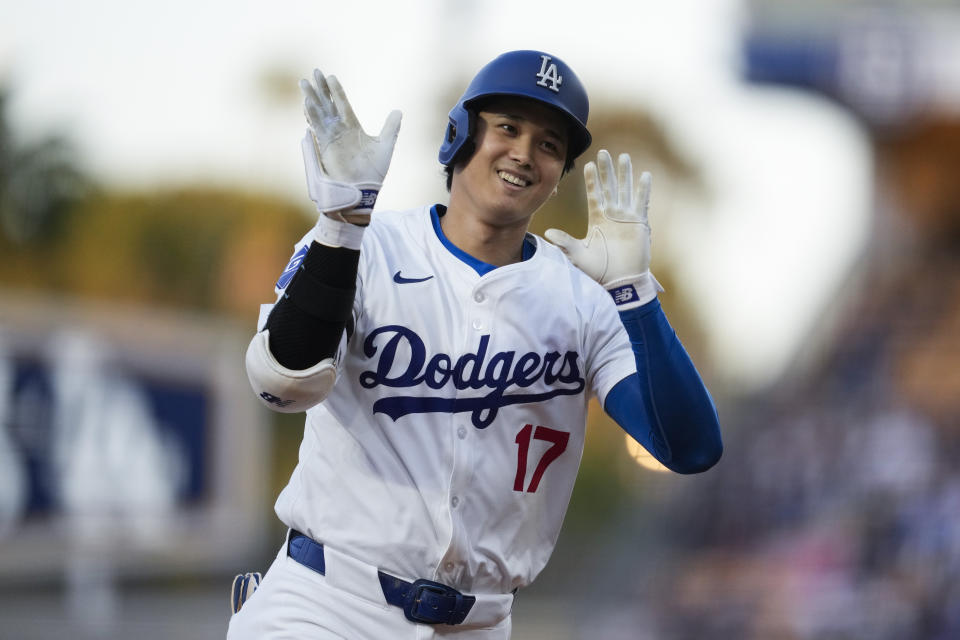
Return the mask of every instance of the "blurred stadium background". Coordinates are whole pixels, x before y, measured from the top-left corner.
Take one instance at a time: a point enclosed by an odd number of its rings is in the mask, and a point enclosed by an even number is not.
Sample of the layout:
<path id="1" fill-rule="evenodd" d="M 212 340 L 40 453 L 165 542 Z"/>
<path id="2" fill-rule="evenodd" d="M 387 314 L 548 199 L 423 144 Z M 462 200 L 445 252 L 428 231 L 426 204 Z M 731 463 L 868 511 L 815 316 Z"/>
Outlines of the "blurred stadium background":
<path id="1" fill-rule="evenodd" d="M 303 419 L 269 414 L 250 398 L 241 358 L 261 304 L 313 215 L 303 189 L 298 144 L 303 125 L 295 81 L 317 66 L 342 78 L 362 121 L 374 132 L 390 108 L 401 107 L 406 119 L 381 204 L 400 207 L 443 198 L 443 179 L 434 157 L 447 110 L 479 65 L 508 48 L 541 48 L 565 57 L 591 90 L 594 147 L 628 152 L 654 175 L 654 270 L 667 289 L 662 302 L 709 384 L 719 407 L 726 448 L 721 464 L 699 477 L 666 474 L 595 409 L 580 477 L 555 557 L 536 583 L 517 597 L 514 637 L 528 639 L 943 640 L 960 637 L 960 471 L 960 318 L 960 4 L 946 0 L 781 3 L 771 0 L 536 2 L 371 2 L 358 9 L 302 0 L 274 4 L 170 2 L 162 8 L 103 0 L 85 3 L 40 0 L 0 6 L 0 638 L 220 638 L 227 630 L 229 581 L 236 572 L 265 569 L 284 535 L 271 506 L 295 462 Z M 585 226 L 583 188 L 575 173 L 534 221 L 535 232 L 557 225 L 581 236 Z"/>

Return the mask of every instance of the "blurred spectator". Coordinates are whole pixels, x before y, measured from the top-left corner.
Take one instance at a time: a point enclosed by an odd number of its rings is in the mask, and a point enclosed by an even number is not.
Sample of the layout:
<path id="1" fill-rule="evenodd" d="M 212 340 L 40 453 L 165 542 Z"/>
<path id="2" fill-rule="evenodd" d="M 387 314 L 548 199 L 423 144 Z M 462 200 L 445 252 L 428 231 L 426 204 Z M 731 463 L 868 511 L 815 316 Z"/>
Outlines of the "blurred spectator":
<path id="1" fill-rule="evenodd" d="M 763 397 L 747 399 L 736 409 L 738 429 L 730 435 L 723 465 L 718 466 L 714 483 L 686 496 L 673 526 L 695 559 L 681 571 L 656 608 L 663 638 L 733 637 L 747 639 L 944 640 L 960 636 L 960 470 L 954 463 L 960 442 L 960 407 L 956 363 L 960 361 L 960 256 L 957 234 L 923 236 L 924 228 L 913 226 L 910 260 L 899 261 L 889 255 L 870 256 L 862 298 L 852 294 L 833 348 L 805 382 L 785 381 Z"/>

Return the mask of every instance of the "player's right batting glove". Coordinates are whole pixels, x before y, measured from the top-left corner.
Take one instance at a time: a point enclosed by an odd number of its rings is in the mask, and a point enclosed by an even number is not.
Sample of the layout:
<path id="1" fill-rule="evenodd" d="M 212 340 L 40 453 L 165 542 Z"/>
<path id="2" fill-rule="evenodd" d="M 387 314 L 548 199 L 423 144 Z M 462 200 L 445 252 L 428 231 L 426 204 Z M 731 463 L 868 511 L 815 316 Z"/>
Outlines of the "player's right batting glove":
<path id="1" fill-rule="evenodd" d="M 588 229 L 585 239 L 576 239 L 560 229 L 548 229 L 545 233 L 546 238 L 561 249 L 575 265 L 607 289 L 621 311 L 640 306 L 654 299 L 662 288 L 649 271 L 650 259 L 651 230 L 648 221 L 648 208 L 651 185 L 651 174 L 644 172 L 635 188 L 630 155 L 620 154 L 616 173 L 610 154 L 605 150 L 599 150 L 596 163 L 588 162 L 584 168 L 588 205 Z"/>
<path id="2" fill-rule="evenodd" d="M 395 110 L 388 115 L 379 136 L 373 137 L 366 134 L 357 119 L 336 76 L 324 76 L 319 69 L 314 69 L 314 84 L 302 79 L 299 85 L 305 97 L 304 108 L 309 127 L 301 145 L 305 166 L 309 194 L 322 214 L 330 213 L 343 220 L 357 224 L 367 223 L 389 167 L 395 143 L 398 136 L 402 113 Z"/>

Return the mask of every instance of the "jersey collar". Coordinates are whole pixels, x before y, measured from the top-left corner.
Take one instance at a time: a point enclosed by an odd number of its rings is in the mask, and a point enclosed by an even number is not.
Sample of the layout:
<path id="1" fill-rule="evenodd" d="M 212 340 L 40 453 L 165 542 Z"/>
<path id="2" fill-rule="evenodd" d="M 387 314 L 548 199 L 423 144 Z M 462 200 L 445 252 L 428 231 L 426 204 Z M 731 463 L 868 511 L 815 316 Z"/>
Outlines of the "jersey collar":
<path id="1" fill-rule="evenodd" d="M 497 266 L 482 261 L 474 257 L 457 247 L 447 239 L 442 230 L 440 219 L 446 212 L 446 206 L 437 203 L 430 208 L 431 221 L 437 237 L 446 249 L 453 255 L 476 271 L 481 276 L 493 271 Z M 536 251 L 536 241 L 528 232 L 524 239 L 521 259 L 525 261 L 531 258 Z"/>

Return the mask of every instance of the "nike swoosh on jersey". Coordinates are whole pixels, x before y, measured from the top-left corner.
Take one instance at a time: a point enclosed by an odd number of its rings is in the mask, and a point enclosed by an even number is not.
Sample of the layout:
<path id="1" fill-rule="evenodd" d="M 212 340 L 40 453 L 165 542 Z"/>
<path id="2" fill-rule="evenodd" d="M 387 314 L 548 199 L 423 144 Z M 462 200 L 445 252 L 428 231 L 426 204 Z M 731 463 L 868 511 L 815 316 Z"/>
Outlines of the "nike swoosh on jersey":
<path id="1" fill-rule="evenodd" d="M 434 277 L 432 275 L 422 278 L 406 278 L 401 275 L 401 271 L 398 270 L 394 275 L 393 279 L 395 283 L 402 284 L 423 282 Z"/>

